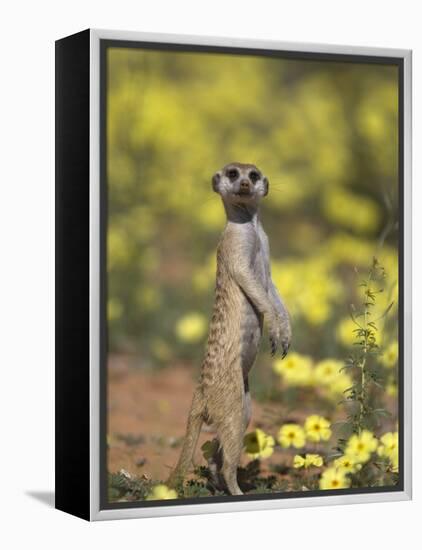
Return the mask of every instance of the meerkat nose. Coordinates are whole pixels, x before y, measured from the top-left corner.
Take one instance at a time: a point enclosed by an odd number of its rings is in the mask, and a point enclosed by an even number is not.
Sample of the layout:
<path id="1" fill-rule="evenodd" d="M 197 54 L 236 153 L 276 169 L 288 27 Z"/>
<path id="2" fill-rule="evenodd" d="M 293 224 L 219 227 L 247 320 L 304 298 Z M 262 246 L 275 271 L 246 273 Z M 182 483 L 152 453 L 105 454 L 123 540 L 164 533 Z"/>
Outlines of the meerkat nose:
<path id="1" fill-rule="evenodd" d="M 240 189 L 245 190 L 249 190 L 249 181 L 247 180 L 242 180 L 240 183 Z"/>

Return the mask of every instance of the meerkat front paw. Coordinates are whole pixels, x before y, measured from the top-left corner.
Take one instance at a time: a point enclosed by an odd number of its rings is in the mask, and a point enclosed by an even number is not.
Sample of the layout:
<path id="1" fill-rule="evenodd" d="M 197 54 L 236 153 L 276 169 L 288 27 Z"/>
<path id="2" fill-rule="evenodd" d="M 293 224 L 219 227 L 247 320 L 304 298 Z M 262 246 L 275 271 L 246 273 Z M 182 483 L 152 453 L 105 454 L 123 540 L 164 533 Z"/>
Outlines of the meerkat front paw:
<path id="1" fill-rule="evenodd" d="M 271 352 L 271 356 L 274 357 L 277 349 L 277 346 L 275 338 L 271 335 L 270 334 L 269 341 L 270 339 Z"/>
<path id="2" fill-rule="evenodd" d="M 283 337 L 282 341 L 281 342 L 281 346 L 282 358 L 284 358 L 287 354 L 289 350 L 290 346 L 290 338 Z"/>
<path id="3" fill-rule="evenodd" d="M 277 317 L 270 326 L 269 335 L 270 344 L 271 348 L 271 355 L 274 356 L 279 348 L 283 359 L 287 354 L 290 346 L 291 340 L 291 332 L 290 323 L 283 319 Z"/>
<path id="4" fill-rule="evenodd" d="M 269 328 L 269 338 L 271 349 L 271 356 L 275 356 L 276 353 L 282 342 L 282 337 L 281 326 L 277 319 L 274 319 Z"/>
<path id="5" fill-rule="evenodd" d="M 285 321 L 282 327 L 281 349 L 282 354 L 282 358 L 284 358 L 287 354 L 289 350 L 291 343 L 292 334 L 291 332 L 291 328 L 289 320 L 285 320 Z"/>

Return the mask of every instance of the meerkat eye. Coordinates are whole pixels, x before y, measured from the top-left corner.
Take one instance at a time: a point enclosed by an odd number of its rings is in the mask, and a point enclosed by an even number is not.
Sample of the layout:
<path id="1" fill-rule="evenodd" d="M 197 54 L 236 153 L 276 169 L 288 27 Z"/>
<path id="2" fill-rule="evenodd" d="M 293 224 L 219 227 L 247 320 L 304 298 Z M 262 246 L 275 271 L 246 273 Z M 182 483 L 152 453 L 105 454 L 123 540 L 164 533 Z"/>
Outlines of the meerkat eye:
<path id="1" fill-rule="evenodd" d="M 226 173 L 227 177 L 231 180 L 235 180 L 239 175 L 239 174 L 238 170 L 234 169 L 229 169 Z"/>
<path id="2" fill-rule="evenodd" d="M 250 180 L 254 183 L 259 180 L 260 176 L 259 176 L 258 172 L 255 171 L 251 171 L 249 175 Z"/>

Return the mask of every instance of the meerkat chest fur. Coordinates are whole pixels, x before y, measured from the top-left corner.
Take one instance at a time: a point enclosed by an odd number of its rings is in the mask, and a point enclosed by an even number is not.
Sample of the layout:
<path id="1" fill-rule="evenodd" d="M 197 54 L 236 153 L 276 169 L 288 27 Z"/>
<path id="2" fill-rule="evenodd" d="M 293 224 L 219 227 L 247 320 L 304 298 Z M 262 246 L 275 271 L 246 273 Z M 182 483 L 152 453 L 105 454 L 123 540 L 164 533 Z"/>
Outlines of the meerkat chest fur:
<path id="1" fill-rule="evenodd" d="M 205 371 L 209 371 L 208 380 L 214 380 L 225 376 L 223 371 L 237 368 L 240 362 L 243 376 L 245 380 L 256 358 L 262 336 L 263 324 L 263 315 L 256 307 L 233 275 L 232 265 L 237 265 L 246 267 L 267 292 L 269 283 L 269 260 L 268 241 L 262 226 L 255 215 L 251 220 L 240 223 L 233 223 L 229 220 L 220 240 L 217 252 L 217 270 L 214 309 L 211 321 L 206 356 L 203 367 Z"/>
<path id="2" fill-rule="evenodd" d="M 257 309 L 250 299 L 240 287 L 240 307 L 238 313 L 240 317 L 240 327 L 239 336 L 241 361 L 244 378 L 247 376 L 255 361 L 262 336 L 263 326 L 263 315 Z M 256 278 L 262 285 L 266 292 L 268 292 L 268 286 L 269 260 L 267 252 L 268 246 L 268 241 L 260 223 L 258 222 L 251 222 L 250 227 L 243 226 L 239 229 L 243 232 L 242 238 L 251 240 L 253 244 L 250 249 L 250 256 L 245 259 L 249 261 L 250 270 Z"/>

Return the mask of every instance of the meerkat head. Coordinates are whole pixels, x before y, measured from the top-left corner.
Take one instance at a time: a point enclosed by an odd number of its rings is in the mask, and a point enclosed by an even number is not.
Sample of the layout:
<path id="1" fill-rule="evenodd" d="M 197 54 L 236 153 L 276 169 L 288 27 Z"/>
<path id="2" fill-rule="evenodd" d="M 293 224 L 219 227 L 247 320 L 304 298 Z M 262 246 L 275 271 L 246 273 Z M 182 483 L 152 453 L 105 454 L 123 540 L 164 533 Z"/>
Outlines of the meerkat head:
<path id="1" fill-rule="evenodd" d="M 233 162 L 226 165 L 213 176 L 212 181 L 212 186 L 214 191 L 221 195 L 223 201 L 235 204 L 257 204 L 261 198 L 268 194 L 269 186 L 268 180 L 255 165 Z"/>

